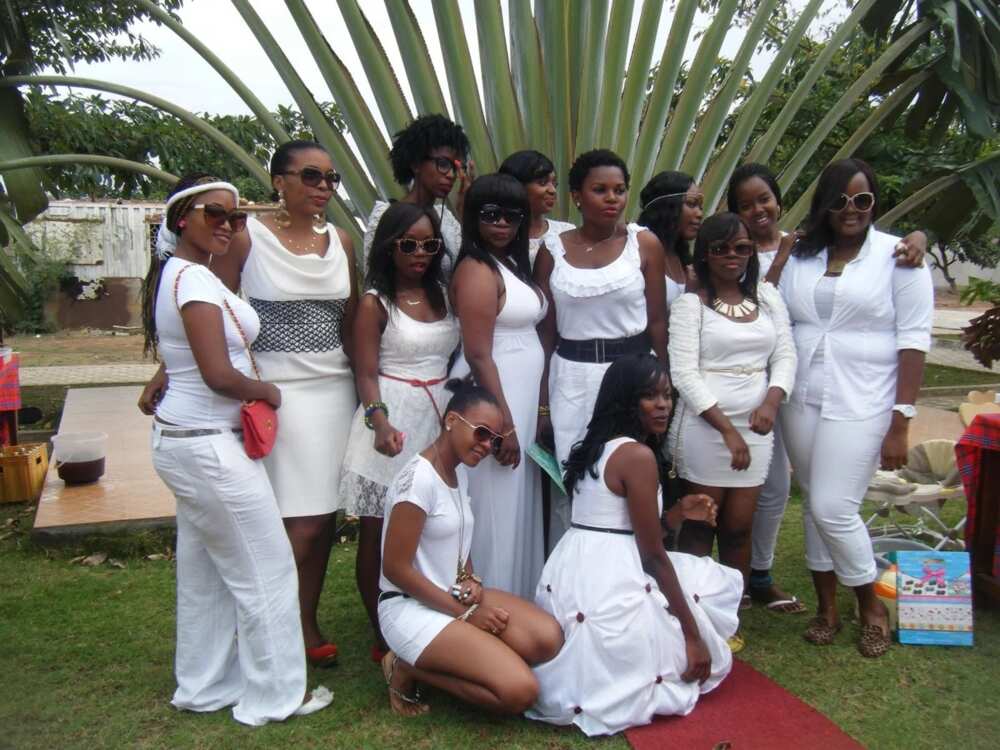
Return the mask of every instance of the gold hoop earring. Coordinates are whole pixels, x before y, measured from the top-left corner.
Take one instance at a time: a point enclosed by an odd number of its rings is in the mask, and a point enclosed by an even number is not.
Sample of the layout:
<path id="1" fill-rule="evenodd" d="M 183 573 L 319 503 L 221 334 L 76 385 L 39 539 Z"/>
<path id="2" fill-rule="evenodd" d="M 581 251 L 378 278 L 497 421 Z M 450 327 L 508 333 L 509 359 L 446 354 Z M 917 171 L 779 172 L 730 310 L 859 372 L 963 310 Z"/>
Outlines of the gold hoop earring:
<path id="1" fill-rule="evenodd" d="M 288 212 L 283 193 L 279 192 L 278 209 L 274 217 L 275 224 L 282 229 L 287 229 L 291 224 L 291 218 Z"/>

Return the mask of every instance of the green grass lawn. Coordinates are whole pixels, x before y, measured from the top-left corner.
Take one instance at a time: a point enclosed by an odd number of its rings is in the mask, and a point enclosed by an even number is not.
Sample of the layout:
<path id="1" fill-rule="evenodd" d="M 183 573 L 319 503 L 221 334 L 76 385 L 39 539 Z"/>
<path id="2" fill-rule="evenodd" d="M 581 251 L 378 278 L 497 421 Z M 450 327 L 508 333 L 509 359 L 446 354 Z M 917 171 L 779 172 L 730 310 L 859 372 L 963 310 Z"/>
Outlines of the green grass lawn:
<path id="1" fill-rule="evenodd" d="M 324 627 L 342 649 L 340 667 L 310 673 L 310 685 L 323 683 L 335 691 L 334 707 L 313 716 L 253 730 L 238 726 L 225 711 L 210 715 L 181 714 L 170 707 L 174 628 L 174 569 L 170 560 L 149 561 L 144 556 L 170 547 L 171 534 L 150 532 L 81 540 L 68 547 L 41 548 L 30 541 L 26 532 L 32 517 L 28 505 L 0 506 L 0 662 L 5 670 L 0 686 L 0 748 L 260 748 L 269 747 L 352 748 L 404 747 L 409 750 L 443 748 L 626 748 L 624 738 L 590 742 L 579 732 L 523 720 L 493 718 L 435 692 L 431 715 L 411 720 L 398 719 L 389 711 L 380 670 L 367 659 L 371 641 L 353 580 L 354 544 L 335 547 L 321 612 Z M 744 632 L 749 643 L 741 657 L 822 712 L 870 748 L 939 748 L 960 744 L 964 750 L 994 747 L 1000 709 L 995 699 L 1000 660 L 1000 617 L 994 612 L 977 612 L 975 649 L 895 647 L 882 660 L 866 661 L 855 652 L 852 602 L 845 593 L 841 602 L 847 624 L 833 647 L 813 648 L 800 637 L 808 615 L 776 616 L 756 607 L 745 613 Z M 815 602 L 802 559 L 801 506 L 793 499 L 782 531 L 776 573 L 781 583 L 811 605 Z M 102 550 L 125 566 L 83 567 L 70 561 L 77 556 Z"/>
<path id="2" fill-rule="evenodd" d="M 976 371 L 931 364 L 926 364 L 924 374 L 923 383 L 924 387 L 943 386 L 957 386 L 991 384 L 1000 383 L 1000 372 L 986 372 Z"/>

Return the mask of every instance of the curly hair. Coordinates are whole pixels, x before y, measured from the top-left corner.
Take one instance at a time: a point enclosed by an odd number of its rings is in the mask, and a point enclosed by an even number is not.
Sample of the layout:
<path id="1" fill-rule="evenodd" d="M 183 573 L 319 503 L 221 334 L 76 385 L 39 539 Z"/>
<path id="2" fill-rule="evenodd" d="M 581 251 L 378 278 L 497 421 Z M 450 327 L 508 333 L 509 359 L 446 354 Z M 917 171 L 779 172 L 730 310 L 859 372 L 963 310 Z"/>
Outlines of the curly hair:
<path id="1" fill-rule="evenodd" d="M 453 149 L 463 161 L 467 159 L 470 148 L 468 139 L 462 127 L 440 114 L 427 114 L 414 119 L 406 128 L 395 134 L 389 154 L 394 178 L 400 185 L 408 185 L 415 177 L 411 166 L 426 159 L 433 149 L 447 147 Z"/>
<path id="2" fill-rule="evenodd" d="M 589 172 L 593 169 L 606 166 L 619 168 L 623 173 L 625 185 L 629 188 L 630 174 L 624 161 L 613 151 L 606 149 L 596 149 L 584 153 L 578 156 L 571 166 L 568 177 L 570 191 L 580 191 Z"/>
<path id="3" fill-rule="evenodd" d="M 685 266 L 690 264 L 690 243 L 678 237 L 680 220 L 686 193 L 695 182 L 693 177 L 685 173 L 673 171 L 665 171 L 653 176 L 640 193 L 641 210 L 637 222 L 657 236 L 665 250 L 674 252 Z"/>
<path id="4" fill-rule="evenodd" d="M 525 187 L 511 175 L 489 174 L 477 178 L 468 189 L 464 201 L 462 224 L 462 246 L 455 264 L 456 268 L 467 256 L 487 265 L 495 271 L 499 271 L 496 260 L 483 244 L 479 232 L 479 211 L 485 204 L 496 204 L 502 208 L 519 209 L 524 217 L 508 249 L 508 255 L 516 264 L 515 275 L 532 286 L 529 253 L 529 228 L 530 206 Z"/>
<path id="5" fill-rule="evenodd" d="M 758 163 L 749 163 L 739 166 L 733 173 L 728 184 L 727 197 L 727 207 L 729 212 L 738 213 L 738 203 L 737 192 L 742 183 L 752 178 L 758 178 L 765 182 L 772 193 L 779 208 L 783 208 L 781 189 L 773 172 L 765 165 Z"/>
<path id="6" fill-rule="evenodd" d="M 721 212 L 707 218 L 700 227 L 695 243 L 693 266 L 700 285 L 706 291 L 709 306 L 716 300 L 716 291 L 712 282 L 707 260 L 709 248 L 719 242 L 724 242 L 733 238 L 742 226 L 750 237 L 749 228 L 738 214 L 727 212 Z M 758 303 L 757 285 L 760 268 L 758 254 L 754 251 L 749 258 L 745 274 L 738 284 L 741 292 L 755 303 Z"/>
<path id="7" fill-rule="evenodd" d="M 617 437 L 630 437 L 637 440 L 642 440 L 639 412 L 639 401 L 656 388 L 662 378 L 669 375 L 666 366 L 651 353 L 623 356 L 615 361 L 603 376 L 591 418 L 584 438 L 573 446 L 564 465 L 564 482 L 567 494 L 571 499 L 580 481 L 589 473 L 592 478 L 598 479 L 597 464 L 608 441 Z M 648 434 L 644 442 L 651 447 L 659 463 L 661 459 L 657 444 L 660 438 Z"/>
<path id="8" fill-rule="evenodd" d="M 805 234 L 796 245 L 793 252 L 796 256 L 809 257 L 814 256 L 834 242 L 835 237 L 829 222 L 829 210 L 847 189 L 849 182 L 858 173 L 864 175 L 874 196 L 872 219 L 874 219 L 880 207 L 879 187 L 874 172 L 868 163 L 858 158 L 847 158 L 830 163 L 825 167 L 820 176 L 811 202 L 810 212 L 807 218 Z"/>
<path id="9" fill-rule="evenodd" d="M 431 208 L 399 201 L 391 204 L 382 215 L 376 228 L 369 257 L 366 278 L 366 287 L 377 291 L 394 306 L 396 297 L 396 270 L 393 255 L 396 240 L 400 239 L 412 226 L 423 218 L 427 218 L 431 224 L 434 238 L 441 239 L 439 220 L 435 211 Z M 447 252 L 443 249 L 431 257 L 421 282 L 432 308 L 439 313 L 446 312 L 444 292 L 446 284 L 442 267 L 442 256 Z"/>

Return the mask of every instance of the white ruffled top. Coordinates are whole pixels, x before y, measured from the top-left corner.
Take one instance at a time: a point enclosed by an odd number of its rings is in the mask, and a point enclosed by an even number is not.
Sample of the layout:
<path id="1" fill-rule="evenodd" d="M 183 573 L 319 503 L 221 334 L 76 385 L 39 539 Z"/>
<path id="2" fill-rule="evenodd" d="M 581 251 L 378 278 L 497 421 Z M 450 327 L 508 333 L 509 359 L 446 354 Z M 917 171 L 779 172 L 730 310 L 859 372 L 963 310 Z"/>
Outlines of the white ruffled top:
<path id="1" fill-rule="evenodd" d="M 626 242 L 620 255 L 608 265 L 594 269 L 580 268 L 570 265 L 565 256 L 565 250 L 558 234 L 545 244 L 553 258 L 554 264 L 550 279 L 550 286 L 555 306 L 558 335 L 570 340 L 611 339 L 633 336 L 647 329 L 647 315 L 645 295 L 645 280 L 642 273 L 638 239 L 639 232 L 646 231 L 641 225 L 628 224 Z"/>

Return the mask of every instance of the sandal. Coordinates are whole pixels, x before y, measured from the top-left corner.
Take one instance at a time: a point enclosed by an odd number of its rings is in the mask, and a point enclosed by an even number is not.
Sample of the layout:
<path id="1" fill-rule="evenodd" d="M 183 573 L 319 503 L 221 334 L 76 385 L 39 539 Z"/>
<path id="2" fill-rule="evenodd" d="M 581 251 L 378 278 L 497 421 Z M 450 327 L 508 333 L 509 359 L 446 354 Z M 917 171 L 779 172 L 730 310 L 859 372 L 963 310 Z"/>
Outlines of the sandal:
<path id="1" fill-rule="evenodd" d="M 835 637 L 840 631 L 842 627 L 842 623 L 838 621 L 835 626 L 831 626 L 826 619 L 820 616 L 817 616 L 811 619 L 806 630 L 803 634 L 805 640 L 815 645 L 829 645 L 833 643 Z"/>
<path id="2" fill-rule="evenodd" d="M 879 625 L 868 623 L 870 624 L 862 624 L 857 647 L 860 654 L 867 658 L 877 658 L 882 656 L 889 651 L 891 643 L 889 633 Z"/>
<path id="3" fill-rule="evenodd" d="M 429 708 L 426 704 L 422 703 L 419 687 L 415 685 L 412 697 L 405 694 L 392 686 L 392 680 L 395 672 L 398 656 L 390 650 L 386 653 L 381 662 L 382 669 L 390 696 L 390 698 L 394 697 L 408 704 L 419 707 L 422 712 L 426 712 Z"/>
<path id="4" fill-rule="evenodd" d="M 769 602 L 764 607 L 769 611 L 784 614 L 797 614 L 805 612 L 807 608 L 795 595 L 788 599 L 780 599 Z"/>
<path id="5" fill-rule="evenodd" d="M 746 644 L 744 637 L 738 632 L 726 640 L 732 654 L 736 654 L 740 652 L 745 648 Z"/>
<path id="6" fill-rule="evenodd" d="M 338 649 L 336 645 L 331 643 L 324 643 L 318 646 L 305 649 L 306 656 L 308 661 L 313 667 L 324 668 L 335 666 L 338 658 Z"/>
<path id="7" fill-rule="evenodd" d="M 740 601 L 739 607 L 739 611 L 751 609 L 752 605 L 752 597 L 748 594 L 743 594 Z"/>

